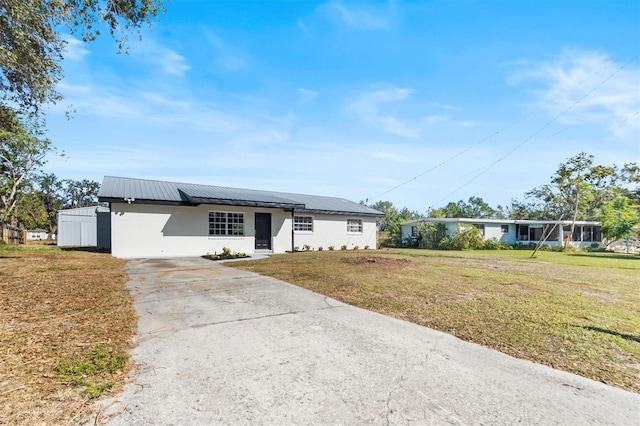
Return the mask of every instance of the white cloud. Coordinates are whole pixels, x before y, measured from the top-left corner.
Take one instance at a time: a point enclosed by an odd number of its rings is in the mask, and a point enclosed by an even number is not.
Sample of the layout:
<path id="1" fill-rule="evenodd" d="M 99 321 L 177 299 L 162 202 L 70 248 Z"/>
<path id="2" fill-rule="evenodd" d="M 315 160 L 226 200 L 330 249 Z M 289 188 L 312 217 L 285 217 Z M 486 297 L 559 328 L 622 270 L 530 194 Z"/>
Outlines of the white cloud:
<path id="1" fill-rule="evenodd" d="M 247 61 L 244 54 L 243 54 L 237 49 L 226 43 L 214 32 L 208 29 L 204 29 L 204 38 L 213 49 L 213 53 L 218 64 L 224 68 L 230 70 L 237 70 L 245 68 L 247 65 Z"/>
<path id="2" fill-rule="evenodd" d="M 415 138 L 419 136 L 419 129 L 394 115 L 393 113 L 383 112 L 384 107 L 390 104 L 395 104 L 407 100 L 414 91 L 408 88 L 399 88 L 390 86 L 370 92 L 366 92 L 360 95 L 353 101 L 349 103 L 347 109 L 359 118 L 364 121 L 377 126 L 390 133 L 411 138 Z"/>
<path id="3" fill-rule="evenodd" d="M 118 117 L 127 118 L 134 118 L 139 116 L 143 111 L 142 106 L 132 98 L 122 96 L 115 91 L 107 87 L 84 85 L 75 85 L 63 82 L 59 86 L 60 91 L 64 94 L 65 103 L 69 103 L 78 115 L 89 115 L 114 118 Z M 50 110 L 55 111 L 62 112 L 69 108 L 61 105 L 53 105 Z"/>
<path id="4" fill-rule="evenodd" d="M 440 114 L 434 114 L 428 116 L 424 118 L 424 122 L 428 124 L 432 124 L 440 122 L 447 121 L 449 118 L 449 116 Z"/>
<path id="5" fill-rule="evenodd" d="M 312 101 L 318 96 L 318 92 L 309 89 L 303 88 L 299 88 L 297 89 L 301 96 L 300 97 L 300 101 L 303 103 L 307 103 Z"/>
<path id="6" fill-rule="evenodd" d="M 305 33 L 308 32 L 308 28 L 303 19 L 301 18 L 299 18 L 296 23 L 298 28 Z"/>
<path id="7" fill-rule="evenodd" d="M 152 38 L 149 37 L 144 39 L 144 42 L 138 43 L 132 43 L 130 47 L 130 55 L 127 57 L 154 65 L 154 70 L 157 69 L 168 75 L 182 77 L 191 68 L 187 63 L 186 58 L 175 50 L 165 47 Z"/>
<path id="8" fill-rule="evenodd" d="M 186 61 L 184 57 L 173 51 L 168 49 L 162 49 L 161 53 L 158 57 L 158 62 L 162 69 L 168 74 L 179 76 L 183 76 L 190 67 L 185 63 Z"/>
<path id="9" fill-rule="evenodd" d="M 331 9 L 337 11 L 343 22 L 348 26 L 360 29 L 382 29 L 387 28 L 388 24 L 383 18 L 376 16 L 370 12 L 361 8 L 356 8 L 354 7 L 348 8 L 340 2 L 332 1 L 326 5 Z"/>
<path id="10" fill-rule="evenodd" d="M 463 121 L 459 121 L 457 124 L 462 127 L 472 127 L 478 124 L 478 121 L 464 120 Z"/>
<path id="11" fill-rule="evenodd" d="M 416 160 L 414 158 L 399 154 L 395 152 L 385 151 L 375 151 L 370 154 L 370 156 L 377 159 L 388 160 L 405 163 L 412 163 Z"/>
<path id="12" fill-rule="evenodd" d="M 398 180 L 391 178 L 382 177 L 378 175 L 373 176 L 362 176 L 361 180 L 366 183 L 380 187 L 391 187 L 398 184 Z M 374 201 L 379 201 L 377 200 L 371 200 Z"/>
<path id="13" fill-rule="evenodd" d="M 358 30 L 381 30 L 388 29 L 391 25 L 391 20 L 393 17 L 393 11 L 392 4 L 371 4 L 365 5 L 361 3 L 356 5 L 352 3 L 347 5 L 338 0 L 332 0 L 323 4 L 316 8 L 313 15 L 306 21 L 299 19 L 296 25 L 304 32 L 308 32 L 309 28 L 309 22 L 314 22 L 317 17 L 319 22 L 328 21 L 336 25 Z"/>
<path id="14" fill-rule="evenodd" d="M 63 39 L 65 43 L 65 52 L 63 55 L 64 58 L 69 60 L 80 61 L 87 55 L 90 53 L 89 50 L 84 47 L 84 42 L 70 35 L 64 35 Z"/>
<path id="15" fill-rule="evenodd" d="M 617 136 L 623 136 L 632 130 L 640 127 L 640 116 L 634 115 L 640 108 L 640 68 L 634 63 L 615 62 L 607 55 L 596 52 L 565 51 L 561 56 L 551 61 L 534 64 L 524 63 L 530 66 L 513 74 L 508 81 L 513 84 L 522 84 L 528 82 L 539 83 L 542 87 L 533 88 L 540 107 L 546 109 L 562 123 L 571 124 L 600 123 Z"/>
<path id="16" fill-rule="evenodd" d="M 442 107 L 443 109 L 457 111 L 457 110 L 461 110 L 461 108 L 446 104 L 443 104 Z"/>

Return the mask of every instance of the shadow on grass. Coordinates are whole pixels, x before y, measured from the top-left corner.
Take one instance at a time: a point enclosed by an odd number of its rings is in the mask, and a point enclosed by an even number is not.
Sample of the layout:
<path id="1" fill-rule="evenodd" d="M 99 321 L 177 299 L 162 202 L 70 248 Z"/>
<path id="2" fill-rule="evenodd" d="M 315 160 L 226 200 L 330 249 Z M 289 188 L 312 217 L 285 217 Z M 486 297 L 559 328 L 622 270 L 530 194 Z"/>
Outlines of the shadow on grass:
<path id="1" fill-rule="evenodd" d="M 636 336 L 625 334 L 624 334 L 614 331 L 598 327 L 586 326 L 582 326 L 584 329 L 592 331 L 604 333 L 623 338 L 623 339 L 628 340 L 634 341 L 640 343 L 640 336 Z"/>
<path id="2" fill-rule="evenodd" d="M 592 258 L 596 257 L 597 258 L 620 259 L 627 260 L 640 260 L 640 256 L 634 254 L 618 253 L 608 253 L 595 252 L 591 253 L 568 253 L 568 256 L 588 257 Z"/>
<path id="3" fill-rule="evenodd" d="M 73 251 L 82 252 L 101 253 L 109 253 L 111 252 L 107 249 L 99 249 L 95 247 L 60 247 L 61 252 L 62 251 Z"/>

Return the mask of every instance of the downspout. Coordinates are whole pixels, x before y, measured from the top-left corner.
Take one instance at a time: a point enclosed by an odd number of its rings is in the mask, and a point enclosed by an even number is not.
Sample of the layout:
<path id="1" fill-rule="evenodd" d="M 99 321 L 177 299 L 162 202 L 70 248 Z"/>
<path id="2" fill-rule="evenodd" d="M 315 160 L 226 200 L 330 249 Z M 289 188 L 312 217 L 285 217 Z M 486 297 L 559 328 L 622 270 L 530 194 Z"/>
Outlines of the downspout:
<path id="1" fill-rule="evenodd" d="M 295 243 L 294 238 L 295 234 L 294 229 L 294 219 L 295 209 L 292 208 L 291 213 L 291 252 L 294 252 Z"/>

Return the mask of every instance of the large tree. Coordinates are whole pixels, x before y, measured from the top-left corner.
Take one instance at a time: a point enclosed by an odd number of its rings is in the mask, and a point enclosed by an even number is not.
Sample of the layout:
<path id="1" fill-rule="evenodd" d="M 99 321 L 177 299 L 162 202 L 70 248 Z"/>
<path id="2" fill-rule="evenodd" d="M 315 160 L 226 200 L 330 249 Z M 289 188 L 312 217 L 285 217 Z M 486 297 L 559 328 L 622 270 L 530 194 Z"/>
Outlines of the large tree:
<path id="1" fill-rule="evenodd" d="M 391 201 L 379 201 L 375 203 L 368 206 L 383 213 L 384 213 L 384 217 L 378 219 L 377 221 L 378 229 L 381 231 L 386 231 L 389 224 L 397 220 L 399 216 L 398 210 Z M 362 204 L 366 204 L 363 201 Z"/>
<path id="2" fill-rule="evenodd" d="M 61 63 L 65 49 L 65 40 L 61 30 L 66 29 L 73 34 L 79 34 L 84 41 L 94 40 L 100 35 L 101 29 L 105 29 L 117 40 L 120 50 L 126 41 L 126 34 L 132 30 L 139 30 L 144 24 L 148 24 L 163 10 L 161 0 L 2 0 L 0 4 L 0 81 L 1 101 L 4 106 L 10 105 L 23 111 L 38 112 L 42 104 L 58 101 L 61 97 L 56 89 L 56 85 L 62 77 Z"/>
<path id="3" fill-rule="evenodd" d="M 63 181 L 59 180 L 55 174 L 50 173 L 41 175 L 36 178 L 37 193 L 46 216 L 46 222 L 42 227 L 48 231 L 50 237 L 57 232 L 57 211 L 62 208 L 63 200 L 62 189 L 63 191 Z"/>
<path id="4" fill-rule="evenodd" d="M 628 197 L 620 197 L 613 201 L 608 201 L 603 204 L 600 211 L 600 219 L 602 223 L 602 233 L 607 239 L 609 244 L 614 241 L 620 239 L 630 239 L 634 228 L 640 221 L 640 215 L 639 206 L 633 206 Z"/>
<path id="5" fill-rule="evenodd" d="M 68 179 L 63 181 L 63 195 L 62 208 L 77 208 L 98 205 L 98 197 L 97 195 L 101 184 L 98 182 L 85 179 L 81 180 L 76 180 Z"/>
<path id="6" fill-rule="evenodd" d="M 606 202 L 612 201 L 622 196 L 633 199 L 637 191 L 628 187 L 640 181 L 637 164 L 633 163 L 625 164 L 621 171 L 616 165 L 608 166 L 594 164 L 593 156 L 582 152 L 577 155 L 568 159 L 559 165 L 549 184 L 542 185 L 525 193 L 523 200 L 512 200 L 510 216 L 513 219 L 554 220 L 596 220 L 600 213 L 601 206 Z"/>
<path id="7" fill-rule="evenodd" d="M 472 196 L 466 201 L 460 200 L 456 203 L 450 202 L 443 207 L 432 209 L 429 214 L 430 217 L 457 218 L 496 218 L 497 211 L 494 209 L 480 197 Z"/>
<path id="8" fill-rule="evenodd" d="M 567 160 L 567 162 L 560 164 L 556 174 L 552 177 L 552 181 L 558 189 L 560 195 L 568 206 L 572 209 L 572 223 L 569 235 L 573 235 L 576 221 L 581 210 L 586 209 L 587 203 L 593 199 L 593 187 L 586 181 L 586 177 L 592 169 L 594 156 L 581 151 L 581 153 Z"/>
<path id="9" fill-rule="evenodd" d="M 38 122 L 18 114 L 14 110 L 0 106 L 0 221 L 7 222 L 16 220 L 14 212 L 22 196 L 32 192 L 31 180 L 45 161 L 45 157 L 51 149 L 51 142 L 42 136 L 42 132 Z"/>
<path id="10" fill-rule="evenodd" d="M 20 196 L 17 204 L 12 216 L 19 225 L 27 229 L 43 228 L 46 230 L 48 226 L 48 217 L 38 193 L 31 188 L 26 188 Z"/>
<path id="11" fill-rule="evenodd" d="M 379 219 L 377 224 L 380 231 L 383 231 L 387 232 L 387 237 L 383 244 L 389 246 L 400 246 L 402 243 L 402 234 L 401 223 L 410 220 L 416 219 L 422 216 L 417 211 L 411 211 L 405 207 L 401 209 L 396 208 L 391 201 L 379 201 L 368 206 L 384 213 L 384 217 Z M 361 201 L 361 204 L 366 205 L 365 201 Z"/>

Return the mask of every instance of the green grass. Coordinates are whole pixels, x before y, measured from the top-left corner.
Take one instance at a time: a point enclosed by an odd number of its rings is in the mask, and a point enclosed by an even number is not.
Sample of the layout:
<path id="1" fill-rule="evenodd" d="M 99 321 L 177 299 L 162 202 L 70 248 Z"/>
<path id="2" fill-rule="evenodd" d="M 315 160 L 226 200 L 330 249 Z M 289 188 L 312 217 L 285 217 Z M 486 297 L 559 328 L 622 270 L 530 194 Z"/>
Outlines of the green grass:
<path id="1" fill-rule="evenodd" d="M 127 359 L 127 355 L 120 353 L 109 353 L 103 345 L 98 345 L 89 353 L 76 358 L 63 358 L 56 364 L 55 369 L 66 382 L 73 385 L 85 387 L 83 393 L 93 399 L 98 397 L 113 387 L 113 382 L 109 381 L 110 377 L 126 365 Z"/>
<path id="2" fill-rule="evenodd" d="M 466 340 L 478 343 L 517 357 L 541 363 L 635 392 L 640 392 L 640 258 L 623 254 L 539 252 L 533 259 L 530 251 L 441 251 L 398 249 L 399 250 L 317 252 L 276 255 L 264 260 L 242 262 L 228 265 L 276 277 L 351 304 L 450 333 Z"/>

